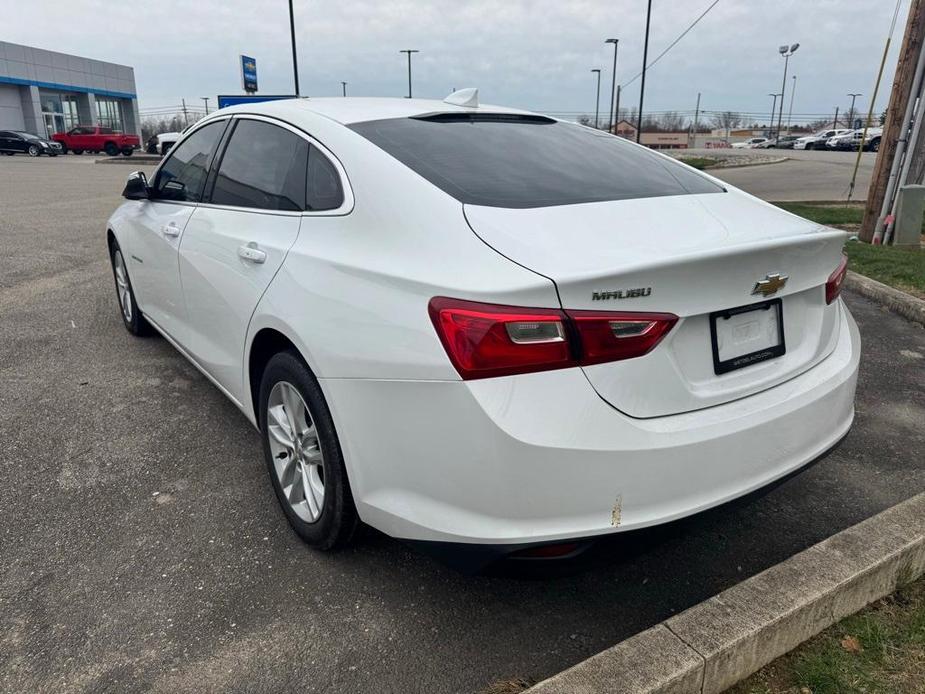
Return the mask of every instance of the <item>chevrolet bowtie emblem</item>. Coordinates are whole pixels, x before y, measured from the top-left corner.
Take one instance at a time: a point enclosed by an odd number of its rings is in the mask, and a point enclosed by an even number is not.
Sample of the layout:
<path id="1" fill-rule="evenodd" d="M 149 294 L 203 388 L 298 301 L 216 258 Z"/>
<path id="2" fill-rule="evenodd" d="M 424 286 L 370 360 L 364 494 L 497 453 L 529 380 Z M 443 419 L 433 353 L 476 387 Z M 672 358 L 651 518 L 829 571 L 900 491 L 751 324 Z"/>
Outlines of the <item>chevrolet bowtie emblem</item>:
<path id="1" fill-rule="evenodd" d="M 753 295 L 762 295 L 766 297 L 774 294 L 784 287 L 789 277 L 778 273 L 770 273 L 765 278 L 756 282 L 752 292 Z"/>

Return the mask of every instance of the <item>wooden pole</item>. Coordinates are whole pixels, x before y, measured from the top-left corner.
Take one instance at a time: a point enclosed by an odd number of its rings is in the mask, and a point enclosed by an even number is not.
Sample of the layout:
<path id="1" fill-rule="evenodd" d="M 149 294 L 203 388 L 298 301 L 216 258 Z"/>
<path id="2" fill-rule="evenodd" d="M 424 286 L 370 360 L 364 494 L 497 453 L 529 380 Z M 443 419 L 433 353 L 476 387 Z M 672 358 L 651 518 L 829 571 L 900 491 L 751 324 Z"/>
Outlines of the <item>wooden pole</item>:
<path id="1" fill-rule="evenodd" d="M 911 94 L 919 54 L 925 43 L 925 0 L 912 0 L 902 45 L 899 52 L 898 61 L 879 150 L 869 190 L 860 236 L 861 240 L 869 243 L 873 240 L 880 211 L 883 204 L 890 173 L 896 153 L 897 141 L 908 126 L 903 120 Z"/>

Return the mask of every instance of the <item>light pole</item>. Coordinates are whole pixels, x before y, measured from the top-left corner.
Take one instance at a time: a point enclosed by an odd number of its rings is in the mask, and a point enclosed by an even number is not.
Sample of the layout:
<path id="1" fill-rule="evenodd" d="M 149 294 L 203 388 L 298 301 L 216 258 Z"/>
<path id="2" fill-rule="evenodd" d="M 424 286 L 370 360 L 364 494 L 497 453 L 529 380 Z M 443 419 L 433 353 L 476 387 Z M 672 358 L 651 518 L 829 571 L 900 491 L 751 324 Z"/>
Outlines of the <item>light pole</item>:
<path id="1" fill-rule="evenodd" d="M 595 118 L 594 125 L 595 129 L 599 129 L 599 107 L 600 91 L 601 69 L 597 68 L 598 69 L 591 69 L 591 73 L 596 73 L 597 79 L 596 105 L 595 112 Z"/>
<path id="2" fill-rule="evenodd" d="M 346 97 L 346 90 L 347 82 L 345 81 L 341 81 L 342 87 L 343 96 Z"/>
<path id="3" fill-rule="evenodd" d="M 851 122 L 855 117 L 855 102 L 856 98 L 864 95 L 859 93 L 850 93 L 846 95 L 852 98 L 849 116 L 849 127 L 852 127 Z"/>
<path id="4" fill-rule="evenodd" d="M 637 144 L 640 143 L 643 118 L 643 108 L 645 84 L 647 56 L 649 39 L 650 23 L 651 16 L 652 0 L 648 0 L 644 48 L 643 62 L 641 76 L 640 99 L 636 137 Z"/>
<path id="5" fill-rule="evenodd" d="M 200 98 L 204 101 L 205 107 L 205 115 L 209 115 L 209 108 L 208 104 L 210 97 L 202 97 Z"/>
<path id="6" fill-rule="evenodd" d="M 408 99 L 412 98 L 412 89 L 411 66 L 411 58 L 413 53 L 419 52 L 419 50 L 413 49 L 401 49 L 400 53 L 407 53 L 408 75 Z"/>
<path id="7" fill-rule="evenodd" d="M 777 133 L 779 138 L 782 117 L 783 105 L 787 73 L 789 62 L 789 57 L 798 50 L 800 43 L 795 43 L 789 46 L 783 45 L 779 47 L 779 53 L 785 60 L 785 66 L 782 84 L 780 111 L 778 118 Z M 772 125 L 773 123 L 773 115 L 772 117 Z"/>
<path id="8" fill-rule="evenodd" d="M 796 86 L 797 76 L 793 75 L 792 77 L 793 81 L 790 104 L 788 114 L 788 124 L 787 131 L 788 137 L 791 133 L 791 123 L 793 106 Z"/>
<path id="9" fill-rule="evenodd" d="M 616 80 L 617 57 L 619 40 L 615 38 L 610 38 L 605 40 L 605 43 L 613 43 L 614 47 L 614 53 L 612 77 L 612 87 L 610 103 L 610 111 L 609 128 L 610 132 L 614 132 L 615 128 L 615 102 Z"/>
<path id="10" fill-rule="evenodd" d="M 300 96 L 300 92 L 298 72 L 297 61 L 296 42 L 294 22 L 293 0 L 289 0 L 289 10 L 291 37 L 292 58 L 294 79 L 295 93 L 296 98 Z"/>
<path id="11" fill-rule="evenodd" d="M 774 117 L 777 112 L 776 105 L 778 96 L 782 96 L 782 94 L 775 93 L 771 94 L 769 93 L 768 95 L 773 97 L 771 117 L 768 130 L 769 130 L 768 134 L 769 140 L 773 131 L 773 123 Z"/>

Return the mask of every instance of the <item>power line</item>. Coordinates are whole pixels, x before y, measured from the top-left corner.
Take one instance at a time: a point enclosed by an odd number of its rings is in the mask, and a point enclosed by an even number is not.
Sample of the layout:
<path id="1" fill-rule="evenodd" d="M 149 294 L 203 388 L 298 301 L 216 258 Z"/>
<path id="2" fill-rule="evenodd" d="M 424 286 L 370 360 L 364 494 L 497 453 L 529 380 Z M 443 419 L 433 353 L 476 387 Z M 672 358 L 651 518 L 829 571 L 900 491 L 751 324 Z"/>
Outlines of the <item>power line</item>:
<path id="1" fill-rule="evenodd" d="M 709 7 L 699 16 L 661 53 L 650 63 L 646 66 L 646 70 L 650 69 L 680 41 L 684 38 L 684 36 L 688 33 L 718 4 L 719 0 L 713 0 Z M 627 82 L 622 85 L 624 89 L 631 84 L 642 75 L 641 71 Z"/>

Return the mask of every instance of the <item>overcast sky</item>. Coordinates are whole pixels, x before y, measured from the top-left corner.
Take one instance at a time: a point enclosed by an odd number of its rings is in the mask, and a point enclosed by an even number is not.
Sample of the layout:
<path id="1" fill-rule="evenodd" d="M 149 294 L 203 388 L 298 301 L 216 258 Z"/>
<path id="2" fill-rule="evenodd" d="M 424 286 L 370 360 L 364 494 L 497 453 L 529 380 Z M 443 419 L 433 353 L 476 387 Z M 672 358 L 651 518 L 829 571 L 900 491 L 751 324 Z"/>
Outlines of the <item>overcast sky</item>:
<path id="1" fill-rule="evenodd" d="M 638 0 L 294 0 L 302 94 L 341 95 L 341 79 L 348 82 L 348 95 L 403 96 L 406 91 L 406 59 L 399 48 L 420 49 L 413 62 L 414 96 L 443 97 L 454 87 L 479 86 L 483 102 L 554 112 L 589 112 L 594 111 L 595 79 L 590 68 L 603 67 L 601 110 L 607 111 L 613 48 L 603 42 L 609 36 L 620 38 L 618 84 L 630 80 L 641 68 L 646 1 Z M 772 93 L 780 90 L 784 63 L 777 53 L 779 44 L 797 42 L 802 45 L 790 62 L 791 74 L 799 75 L 793 113 L 829 113 L 848 104 L 847 92 L 862 92 L 858 105 L 866 111 L 892 16 L 894 0 L 720 0 L 714 9 L 647 74 L 646 110 L 691 110 L 700 90 L 703 109 L 769 113 Z M 201 105 L 199 97 L 241 92 L 238 55 L 244 53 L 257 58 L 261 94 L 292 93 L 292 79 L 287 0 L 155 0 L 151 2 L 113 2 L 109 0 L 41 0 L 16 3 L 16 12 L 6 13 L 0 39 L 134 66 L 141 109 L 178 104 L 181 97 Z M 654 0 L 649 59 L 654 58 L 711 4 L 712 0 Z M 904 0 L 877 106 L 879 112 L 886 105 L 909 3 Z M 639 103 L 638 79 L 624 92 L 623 105 Z"/>

